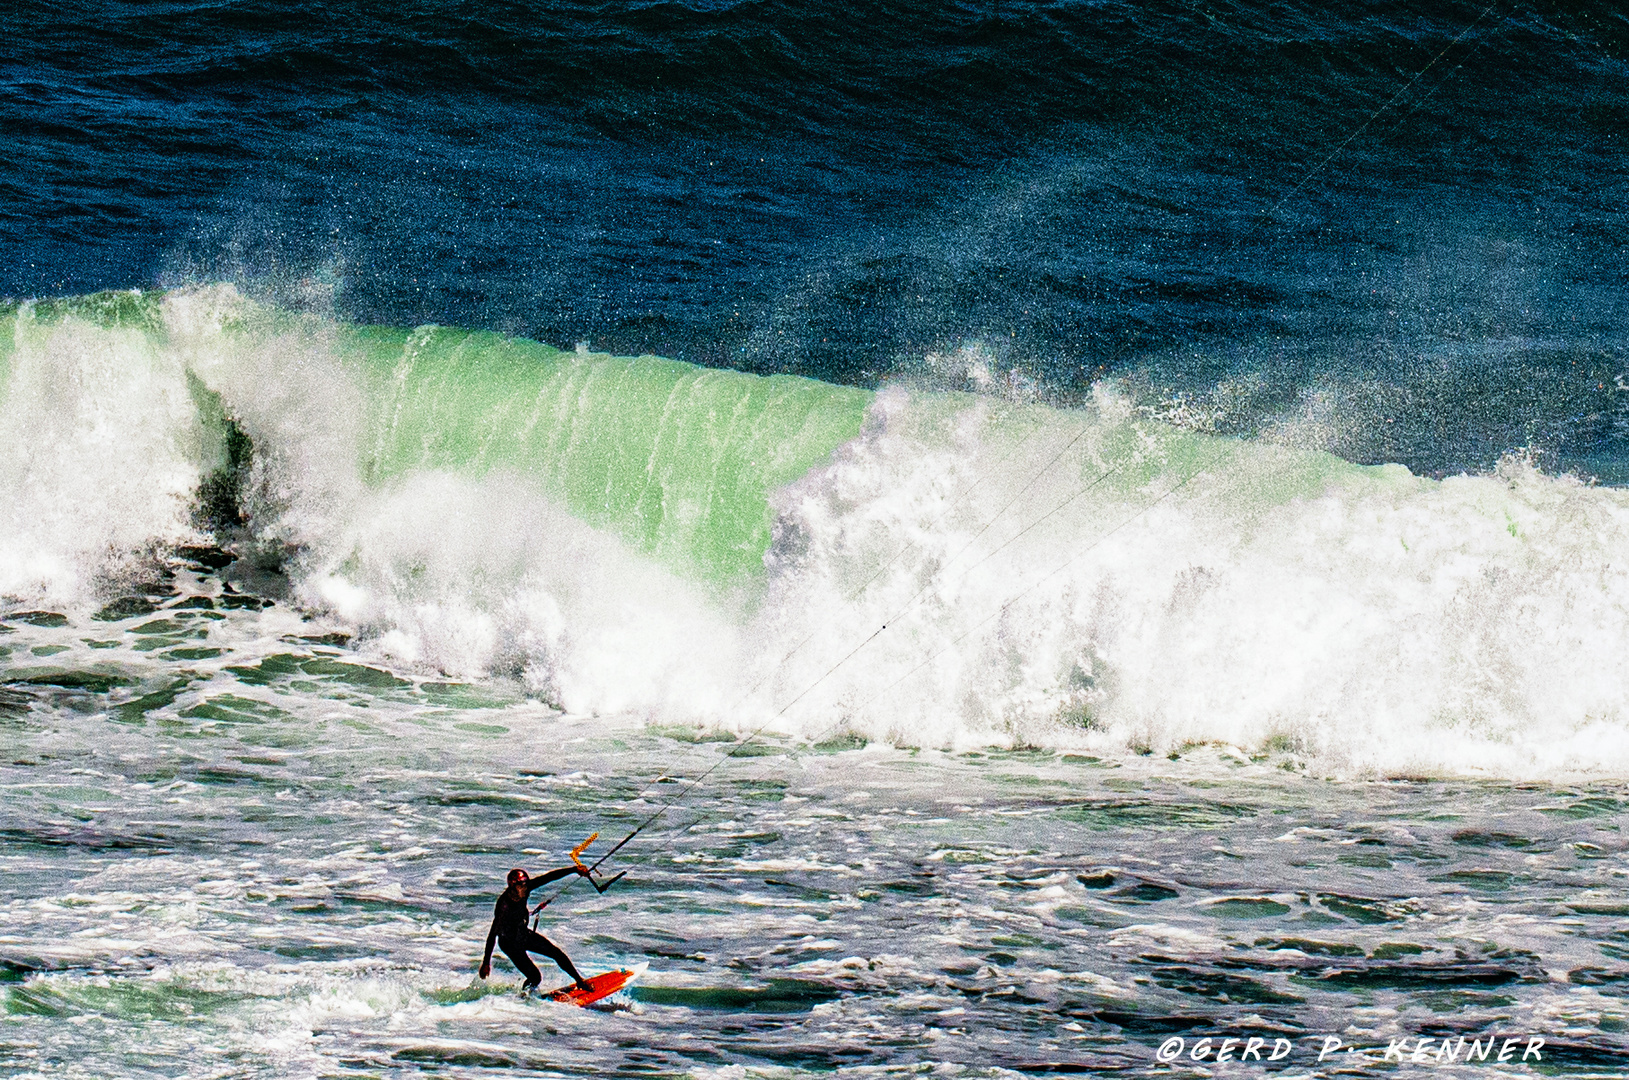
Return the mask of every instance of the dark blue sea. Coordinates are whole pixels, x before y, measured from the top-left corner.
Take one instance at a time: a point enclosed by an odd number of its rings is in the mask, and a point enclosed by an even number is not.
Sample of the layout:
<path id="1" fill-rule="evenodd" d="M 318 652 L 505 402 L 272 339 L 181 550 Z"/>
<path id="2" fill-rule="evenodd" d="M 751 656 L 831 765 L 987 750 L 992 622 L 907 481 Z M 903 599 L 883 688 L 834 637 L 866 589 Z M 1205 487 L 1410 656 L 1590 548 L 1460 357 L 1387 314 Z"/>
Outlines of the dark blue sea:
<path id="1" fill-rule="evenodd" d="M 31 1078 L 683 1077 L 698 1080 L 996 1080 L 1048 1076 L 1625 1076 L 1629 1048 L 1629 12 L 1620 2 L 1019 2 L 270 3 L 265 0 L 23 1 L 0 21 L 0 1073 Z M 524 994 L 507 959 L 478 977 L 491 907 L 511 867 L 562 868 L 586 841 L 603 893 L 568 876 L 537 924 L 587 974 L 630 968 L 636 982 L 595 1010 Z"/>
<path id="2" fill-rule="evenodd" d="M 1625 434 L 1616 376 L 1624 373 L 1629 23 L 1618 4 L 1405 3 L 1301 4 L 958 3 L 928 4 L 634 3 L 598 4 L 25 3 L 12 17 L 0 69 L 1 294 L 30 298 L 225 279 L 286 303 L 320 282 L 343 317 L 365 323 L 483 327 L 556 344 L 869 386 L 921 368 L 924 356 L 976 341 L 1065 401 L 1108 374 L 1131 379 L 1151 402 L 1182 394 L 1205 402 L 1226 431 L 1253 432 L 1325 398 L 1338 419 L 1325 448 L 1362 463 L 1395 461 L 1432 475 L 1487 468 L 1512 448 L 1531 447 L 1565 467 L 1619 478 Z"/>

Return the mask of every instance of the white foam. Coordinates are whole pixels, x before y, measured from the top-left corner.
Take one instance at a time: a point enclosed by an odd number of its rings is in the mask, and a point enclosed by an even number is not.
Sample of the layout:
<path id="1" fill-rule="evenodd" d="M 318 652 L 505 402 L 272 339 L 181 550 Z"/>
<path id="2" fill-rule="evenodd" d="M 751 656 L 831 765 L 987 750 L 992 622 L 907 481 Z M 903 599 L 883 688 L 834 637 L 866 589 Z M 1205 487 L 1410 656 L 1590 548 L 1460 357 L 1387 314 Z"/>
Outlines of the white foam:
<path id="1" fill-rule="evenodd" d="M 23 304 L 11 328 L 14 343 L 8 381 L 0 392 L 0 594 L 46 605 L 77 609 L 92 603 L 99 582 L 129 572 L 153 546 L 196 538 L 189 521 L 192 494 L 200 478 L 200 435 L 182 366 L 143 332 L 133 329 L 102 329 L 71 316 L 52 323 L 36 322 L 33 305 Z"/>
<path id="2" fill-rule="evenodd" d="M 333 603 L 356 624 L 377 635 L 373 648 L 388 658 L 464 677 L 496 672 L 518 675 L 536 692 L 569 713 L 634 712 L 672 719 L 702 720 L 726 704 L 734 681 L 738 629 L 708 604 L 706 596 L 553 506 L 528 480 L 500 472 L 475 480 L 428 472 L 360 499 L 342 532 L 312 545 L 311 574 L 302 593 L 311 604 Z"/>
<path id="3" fill-rule="evenodd" d="M 187 503 L 205 456 L 185 377 L 190 369 L 221 397 L 257 449 L 245 506 L 260 540 L 289 549 L 298 600 L 347 621 L 381 660 L 457 676 L 515 675 L 557 708 L 826 736 L 845 729 L 898 745 L 962 748 L 999 742 L 1162 754 L 1205 742 L 1240 749 L 1228 753 L 1337 775 L 1462 774 L 1526 777 L 1629 771 L 1629 494 L 1544 475 L 1513 458 L 1496 475 L 1425 481 L 1396 466 L 1363 470 L 1310 450 L 1212 439 L 1153 421 L 1104 388 L 1090 408 L 1064 412 L 1022 400 L 896 389 L 877 395 L 861 435 L 771 500 L 776 524 L 761 591 L 738 609 L 562 511 L 537 477 L 497 468 L 478 476 L 424 471 L 388 483 L 366 477 L 366 386 L 322 325 L 241 333 L 245 302 L 229 288 L 170 294 L 162 305 L 166 334 L 98 329 L 69 318 L 48 327 L 20 314 L 0 428 L 0 592 L 55 603 L 84 598 L 148 547 L 191 537 Z"/>
<path id="4" fill-rule="evenodd" d="M 230 289 L 172 293 L 164 308 L 178 352 L 222 398 L 257 450 L 246 509 L 258 538 L 297 552 L 291 567 L 302 604 L 343 617 L 363 633 L 361 648 L 385 660 L 460 677 L 515 675 L 553 705 L 572 713 L 623 712 L 702 722 L 728 702 L 739 628 L 710 605 L 706 595 L 559 509 L 533 477 L 497 470 L 479 477 L 425 471 L 391 483 L 365 480 L 364 379 L 327 345 L 321 326 L 236 336 L 224 331 L 244 302 Z"/>
<path id="5" fill-rule="evenodd" d="M 1361 470 L 1318 453 L 1179 435 L 1106 398 L 1089 414 L 976 407 L 956 412 L 905 394 L 882 394 L 866 432 L 832 462 L 780 494 L 771 604 L 783 642 L 816 637 L 781 673 L 776 690 L 785 701 L 838 665 L 796 708 L 806 732 L 837 719 L 866 733 L 912 744 L 955 745 L 979 740 L 1166 751 L 1201 741 L 1249 747 L 1337 773 L 1477 773 L 1527 776 L 1629 769 L 1629 561 L 1629 497 L 1546 475 L 1513 458 L 1496 475 L 1427 482 L 1396 466 Z M 1025 425 L 1041 425 L 1020 465 L 997 462 Z M 853 602 L 848 598 L 888 552 L 909 551 Z M 1080 440 L 1049 470 L 1041 467 L 1076 435 Z M 1102 485 L 1077 496 L 1098 474 L 1118 468 Z"/>

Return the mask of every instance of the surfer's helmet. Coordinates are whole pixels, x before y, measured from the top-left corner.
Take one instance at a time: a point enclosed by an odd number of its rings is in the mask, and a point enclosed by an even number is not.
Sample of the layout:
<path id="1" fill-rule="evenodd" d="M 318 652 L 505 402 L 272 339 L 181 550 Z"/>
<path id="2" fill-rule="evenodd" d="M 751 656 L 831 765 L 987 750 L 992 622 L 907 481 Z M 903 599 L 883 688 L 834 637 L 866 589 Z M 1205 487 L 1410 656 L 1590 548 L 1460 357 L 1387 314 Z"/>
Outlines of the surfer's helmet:
<path id="1" fill-rule="evenodd" d="M 528 879 L 527 873 L 524 869 L 516 868 L 509 871 L 507 877 L 507 883 L 511 885 L 524 882 Z"/>

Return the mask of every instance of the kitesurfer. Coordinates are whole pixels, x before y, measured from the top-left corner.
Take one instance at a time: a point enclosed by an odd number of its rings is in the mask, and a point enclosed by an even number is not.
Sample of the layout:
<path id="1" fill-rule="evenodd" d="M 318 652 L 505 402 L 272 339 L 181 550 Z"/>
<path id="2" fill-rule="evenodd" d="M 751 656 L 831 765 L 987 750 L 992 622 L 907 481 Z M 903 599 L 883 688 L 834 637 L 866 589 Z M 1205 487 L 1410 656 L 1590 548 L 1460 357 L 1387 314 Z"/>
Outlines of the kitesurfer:
<path id="1" fill-rule="evenodd" d="M 533 879 L 522 869 L 510 869 L 507 879 L 507 887 L 495 904 L 493 920 L 486 941 L 479 977 L 484 980 L 490 975 L 493 948 L 496 943 L 525 977 L 525 988 L 528 992 L 540 986 L 542 975 L 527 952 L 535 952 L 549 957 L 574 980 L 578 989 L 587 991 L 592 989 L 564 952 L 545 937 L 528 927 L 528 897 L 533 890 L 575 873 L 588 877 L 590 868 L 579 864 L 558 868 Z"/>

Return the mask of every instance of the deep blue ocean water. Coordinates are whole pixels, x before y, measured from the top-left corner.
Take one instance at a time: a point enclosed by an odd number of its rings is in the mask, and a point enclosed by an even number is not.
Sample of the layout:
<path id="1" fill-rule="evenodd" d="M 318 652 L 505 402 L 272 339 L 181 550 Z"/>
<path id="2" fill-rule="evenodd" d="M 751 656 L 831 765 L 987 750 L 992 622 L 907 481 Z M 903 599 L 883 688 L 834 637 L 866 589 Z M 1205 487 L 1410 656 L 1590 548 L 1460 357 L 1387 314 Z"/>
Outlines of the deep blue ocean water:
<path id="1" fill-rule="evenodd" d="M 283 303 L 323 303 L 356 322 L 486 327 L 555 343 L 866 385 L 924 370 L 924 357 L 974 343 L 1067 401 L 1106 375 L 1126 376 L 1149 403 L 1200 402 L 1213 429 L 1254 433 L 1315 406 L 1336 418 L 1317 439 L 1352 461 L 1398 461 L 1427 474 L 1480 471 L 1517 447 L 1609 481 L 1623 475 L 1625 347 L 1629 22 L 1618 4 L 1316 3 L 557 3 L 553 4 L 173 3 L 25 4 L 10 20 L 1 65 L 0 294 L 23 297 L 229 279 Z"/>

